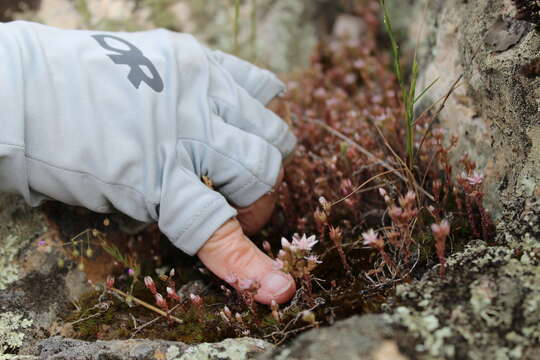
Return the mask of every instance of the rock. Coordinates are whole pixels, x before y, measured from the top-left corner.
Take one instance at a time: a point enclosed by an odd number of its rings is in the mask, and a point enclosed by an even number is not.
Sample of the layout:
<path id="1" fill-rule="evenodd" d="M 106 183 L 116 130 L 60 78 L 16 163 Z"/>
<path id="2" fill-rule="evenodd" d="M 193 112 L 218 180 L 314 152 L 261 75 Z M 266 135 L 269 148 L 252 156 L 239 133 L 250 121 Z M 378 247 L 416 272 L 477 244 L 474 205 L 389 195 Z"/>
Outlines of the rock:
<path id="1" fill-rule="evenodd" d="M 521 242 L 516 242 L 511 246 L 500 246 L 490 247 L 480 241 L 470 244 L 465 251 L 450 258 L 445 278 L 441 279 L 436 268 L 428 272 L 421 280 L 408 285 L 400 285 L 397 290 L 397 306 L 387 317 L 399 329 L 404 329 L 417 338 L 418 343 L 414 349 L 409 349 L 418 358 L 471 359 L 501 358 L 508 359 L 536 359 L 540 349 L 540 324 L 538 316 L 540 312 L 540 242 L 530 238 L 523 238 Z"/>
<path id="2" fill-rule="evenodd" d="M 540 79 L 534 70 L 540 49 L 540 32 L 533 30 L 533 24 L 515 18 L 517 11 L 512 1 L 502 0 L 454 1 L 438 0 L 429 2 L 425 13 L 426 0 L 415 1 L 407 0 L 395 5 L 393 13 L 397 23 L 409 30 L 409 39 L 416 39 L 419 24 L 424 24 L 424 30 L 418 50 L 421 74 L 417 89 L 423 89 L 435 79 L 439 79 L 436 84 L 426 95 L 416 111 L 421 111 L 446 95 L 454 82 L 463 76 L 460 86 L 455 89 L 437 120 L 450 133 L 459 137 L 458 147 L 453 151 L 453 161 L 455 165 L 466 152 L 477 164 L 477 170 L 487 176 L 484 184 L 485 204 L 497 220 L 502 217 L 505 208 L 514 209 L 507 215 L 519 217 L 526 206 L 526 200 L 540 196 Z"/>
<path id="3" fill-rule="evenodd" d="M 148 360 L 158 359 L 163 360 L 241 360 L 254 359 L 257 354 L 272 348 L 271 344 L 261 340 L 249 338 L 229 339 L 219 343 L 211 344 L 206 343 L 192 346 L 177 342 L 166 341 L 136 340 L 87 342 L 59 337 L 52 337 L 37 344 L 33 349 L 33 356 L 37 359 L 77 360 L 81 359 L 92 360 L 117 360 L 121 359 Z"/>
<path id="4" fill-rule="evenodd" d="M 270 352 L 260 356 L 258 360 L 299 360 L 308 359 L 312 360 L 325 359 L 364 359 L 368 360 L 389 359 L 403 360 L 407 358 L 399 352 L 395 341 L 389 339 L 394 333 L 390 326 L 385 323 L 381 315 L 367 315 L 361 317 L 355 316 L 343 321 L 338 322 L 329 328 L 315 329 L 309 331 L 295 339 L 291 344 L 283 348 L 277 348 Z"/>
<path id="5" fill-rule="evenodd" d="M 83 1 L 61 0 L 41 0 L 41 6 L 31 11 L 18 13 L 15 18 L 37 21 L 60 28 L 123 31 L 134 31 L 161 27 L 173 30 L 191 33 L 204 43 L 227 52 L 236 52 L 241 57 L 277 71 L 287 71 L 307 64 L 317 41 L 315 20 L 312 16 L 320 6 L 329 7 L 326 0 L 322 4 L 315 6 L 309 0 L 260 0 L 256 2 L 246 1 L 241 4 L 237 38 L 240 46 L 235 50 L 235 35 L 233 30 L 234 6 L 216 2 L 202 2 L 195 0 L 172 1 L 168 0 L 139 1 L 131 0 L 87 0 Z M 257 29 L 257 33 L 253 34 L 253 29 Z M 329 6 L 335 8 L 338 4 Z"/>
<path id="6" fill-rule="evenodd" d="M 59 247 L 54 247 L 54 232 L 49 230 L 45 221 L 39 210 L 33 210 L 26 206 L 21 198 L 9 195 L 0 195 L 0 354 L 22 351 L 36 341 L 50 335 L 55 329 L 58 318 L 69 303 L 87 290 L 84 275 L 75 268 L 69 261 L 62 267 L 58 265 L 58 260 L 64 257 Z M 45 243 L 41 246 L 37 245 L 38 239 Z"/>
<path id="7" fill-rule="evenodd" d="M 335 22 L 333 31 L 333 35 L 338 38 L 343 39 L 359 42 L 362 34 L 366 31 L 366 27 L 365 23 L 362 18 L 356 16 L 345 14 L 341 14 L 343 15 L 338 16 Z"/>

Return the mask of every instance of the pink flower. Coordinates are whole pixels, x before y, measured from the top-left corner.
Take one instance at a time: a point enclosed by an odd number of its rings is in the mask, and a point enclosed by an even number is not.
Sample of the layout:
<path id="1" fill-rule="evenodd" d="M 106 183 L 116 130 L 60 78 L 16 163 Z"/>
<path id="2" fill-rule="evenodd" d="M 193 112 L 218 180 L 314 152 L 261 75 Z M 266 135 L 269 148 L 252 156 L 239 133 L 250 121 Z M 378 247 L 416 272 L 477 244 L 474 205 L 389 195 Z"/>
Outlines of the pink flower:
<path id="1" fill-rule="evenodd" d="M 397 218 L 403 214 L 403 210 L 399 207 L 395 206 L 391 206 L 389 210 L 389 214 L 391 218 Z"/>
<path id="2" fill-rule="evenodd" d="M 38 245 L 41 246 L 45 246 L 46 245 L 46 241 L 44 240 L 40 240 L 39 242 L 38 240 Z"/>
<path id="3" fill-rule="evenodd" d="M 281 241 L 281 245 L 283 249 L 290 249 L 292 245 L 286 238 L 282 237 Z"/>
<path id="4" fill-rule="evenodd" d="M 365 67 L 366 65 L 366 63 L 361 59 L 354 61 L 354 67 L 357 69 L 361 69 Z"/>
<path id="5" fill-rule="evenodd" d="M 416 194 L 412 191 L 408 191 L 405 197 L 405 200 L 410 204 L 412 204 L 416 199 Z"/>
<path id="6" fill-rule="evenodd" d="M 323 262 L 319 260 L 317 256 L 313 255 L 311 255 L 307 257 L 304 258 L 310 263 L 315 264 L 320 264 Z"/>
<path id="7" fill-rule="evenodd" d="M 294 234 L 293 237 L 292 243 L 293 247 L 306 251 L 310 251 L 317 242 L 315 235 L 308 237 L 304 234 L 301 238 L 298 234 Z"/>
<path id="8" fill-rule="evenodd" d="M 443 220 L 442 220 L 440 224 L 432 224 L 431 227 L 432 231 L 436 238 L 437 237 L 446 238 L 450 233 L 450 226 L 449 222 L 445 219 Z"/>
<path id="9" fill-rule="evenodd" d="M 470 184 L 474 186 L 482 184 L 484 177 L 483 175 L 476 172 L 474 172 L 472 176 L 468 177 L 466 177 L 466 179 L 469 183 Z"/>
<path id="10" fill-rule="evenodd" d="M 315 90 L 313 94 L 315 98 L 320 99 L 322 99 L 326 97 L 326 90 L 323 88 L 317 88 L 319 89 Z"/>
<path id="11" fill-rule="evenodd" d="M 132 277 L 134 277 L 135 273 L 135 271 L 131 268 L 129 268 L 128 271 L 128 275 Z"/>
<path id="12" fill-rule="evenodd" d="M 387 194 L 386 190 L 383 188 L 379 188 L 378 190 L 380 195 L 384 198 Z"/>
<path id="13" fill-rule="evenodd" d="M 377 232 L 376 232 L 372 229 L 371 229 L 362 234 L 364 241 L 363 240 L 364 245 L 368 246 L 372 246 L 378 243 L 379 239 L 379 236 Z"/>

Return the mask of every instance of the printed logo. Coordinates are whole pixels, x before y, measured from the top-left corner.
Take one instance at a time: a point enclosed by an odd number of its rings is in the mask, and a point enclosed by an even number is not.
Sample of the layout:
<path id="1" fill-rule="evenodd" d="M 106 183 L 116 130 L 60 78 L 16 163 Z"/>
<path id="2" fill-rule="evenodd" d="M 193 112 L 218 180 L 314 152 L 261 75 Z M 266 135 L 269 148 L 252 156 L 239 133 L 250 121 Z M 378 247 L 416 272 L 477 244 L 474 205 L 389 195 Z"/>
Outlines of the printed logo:
<path id="1" fill-rule="evenodd" d="M 153 63 L 143 53 L 139 48 L 125 40 L 115 36 L 109 35 L 91 35 L 104 49 L 117 53 L 107 55 L 115 64 L 124 65 L 128 65 L 130 68 L 128 78 L 135 88 L 138 89 L 143 81 L 145 83 L 156 92 L 162 92 L 164 88 L 164 83 Z M 106 39 L 112 39 L 126 45 L 128 49 L 121 49 L 113 47 L 107 43 Z M 148 76 L 143 70 L 143 67 L 146 67 L 152 76 Z"/>

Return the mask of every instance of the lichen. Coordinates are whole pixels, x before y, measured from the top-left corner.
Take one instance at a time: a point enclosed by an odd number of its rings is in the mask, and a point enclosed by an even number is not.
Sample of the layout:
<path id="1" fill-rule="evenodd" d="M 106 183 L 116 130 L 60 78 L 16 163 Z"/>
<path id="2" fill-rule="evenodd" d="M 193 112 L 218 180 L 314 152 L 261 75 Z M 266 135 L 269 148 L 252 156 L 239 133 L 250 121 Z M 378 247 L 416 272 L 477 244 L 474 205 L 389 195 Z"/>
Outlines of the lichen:
<path id="1" fill-rule="evenodd" d="M 250 354 L 262 351 L 269 347 L 270 345 L 263 341 L 250 338 L 242 338 L 240 339 L 228 339 L 218 344 L 203 343 L 189 348 L 180 356 L 180 351 L 177 346 L 172 346 L 167 349 L 166 358 L 168 360 L 207 360 L 216 359 L 239 360 L 243 360 L 250 358 Z"/>
<path id="2" fill-rule="evenodd" d="M 440 279 L 435 270 L 428 272 L 421 282 L 400 286 L 396 293 L 399 305 L 392 314 L 387 315 L 387 320 L 397 328 L 405 329 L 418 339 L 416 350 L 420 359 L 444 358 L 449 359 L 459 358 L 482 359 L 486 358 L 503 359 L 516 359 L 529 358 L 524 354 L 540 344 L 540 276 L 540 243 L 530 238 L 523 241 L 515 241 L 509 246 L 500 246 L 490 247 L 480 241 L 474 242 L 461 253 L 449 258 L 446 278 Z"/>
<path id="3" fill-rule="evenodd" d="M 17 246 L 19 242 L 15 236 L 9 235 L 3 242 L 0 247 L 0 290 L 6 289 L 7 285 L 17 280 L 19 271 L 17 266 L 14 261 L 16 257 L 19 252 L 19 248 Z"/>
<path id="4" fill-rule="evenodd" d="M 19 266 L 17 260 L 23 250 L 38 236 L 45 231 L 45 228 L 42 216 L 36 211 L 31 209 L 23 203 L 23 200 L 10 195 L 0 195 L 0 291 L 5 290 L 9 284 L 13 283 L 19 279 Z"/>
<path id="5" fill-rule="evenodd" d="M 20 331 L 27 328 L 32 325 L 32 320 L 24 319 L 22 314 L 19 314 L 11 312 L 5 312 L 0 314 L 0 358 L 8 358 L 6 352 L 10 349 L 15 349 L 23 345 L 24 333 Z"/>

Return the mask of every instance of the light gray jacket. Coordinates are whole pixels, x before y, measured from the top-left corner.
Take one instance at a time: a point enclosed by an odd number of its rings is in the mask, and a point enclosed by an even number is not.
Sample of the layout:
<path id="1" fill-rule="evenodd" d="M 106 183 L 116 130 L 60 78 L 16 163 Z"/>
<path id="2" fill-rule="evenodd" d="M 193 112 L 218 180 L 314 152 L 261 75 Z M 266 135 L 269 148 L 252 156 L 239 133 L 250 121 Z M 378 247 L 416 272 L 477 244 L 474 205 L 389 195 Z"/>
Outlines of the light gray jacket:
<path id="1" fill-rule="evenodd" d="M 0 191 L 20 193 L 32 206 L 50 198 L 100 212 L 120 211 L 138 220 L 147 222 L 158 221 L 160 228 L 178 248 L 193 255 L 217 228 L 237 213 L 230 204 L 241 207 L 249 205 L 271 190 L 277 178 L 282 159 L 294 149 L 295 139 L 284 122 L 263 106 L 284 89 L 283 85 L 273 74 L 226 54 L 206 49 L 191 36 L 163 30 L 129 33 L 61 30 L 29 22 L 17 21 L 0 25 L 0 101 L 2 112 L 0 123 Z M 214 182 L 217 192 L 208 188 L 199 179 L 205 174 Z"/>

